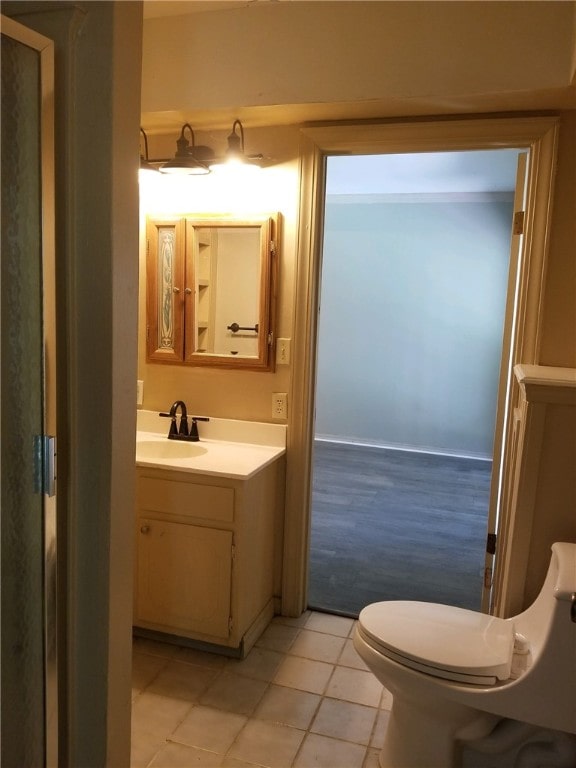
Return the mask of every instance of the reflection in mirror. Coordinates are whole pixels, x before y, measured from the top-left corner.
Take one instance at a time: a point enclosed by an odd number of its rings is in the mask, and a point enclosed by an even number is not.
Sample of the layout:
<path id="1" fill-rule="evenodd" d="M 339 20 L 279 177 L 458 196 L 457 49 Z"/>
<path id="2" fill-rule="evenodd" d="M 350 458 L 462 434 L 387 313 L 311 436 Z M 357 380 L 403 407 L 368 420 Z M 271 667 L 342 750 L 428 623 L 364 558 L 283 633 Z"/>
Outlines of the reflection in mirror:
<path id="1" fill-rule="evenodd" d="M 196 294 L 195 310 L 196 322 L 195 334 L 196 338 L 195 353 L 226 355 L 258 358 L 258 344 L 260 300 L 260 268 L 261 256 L 260 227 L 195 227 L 197 248 L 195 252 L 196 264 L 195 284 Z"/>
<path id="2" fill-rule="evenodd" d="M 148 362 L 156 361 L 222 367 L 272 370 L 274 362 L 274 309 L 278 216 L 265 216 L 242 220 L 225 217 L 198 218 L 188 216 L 173 221 L 148 219 L 147 318 Z"/>

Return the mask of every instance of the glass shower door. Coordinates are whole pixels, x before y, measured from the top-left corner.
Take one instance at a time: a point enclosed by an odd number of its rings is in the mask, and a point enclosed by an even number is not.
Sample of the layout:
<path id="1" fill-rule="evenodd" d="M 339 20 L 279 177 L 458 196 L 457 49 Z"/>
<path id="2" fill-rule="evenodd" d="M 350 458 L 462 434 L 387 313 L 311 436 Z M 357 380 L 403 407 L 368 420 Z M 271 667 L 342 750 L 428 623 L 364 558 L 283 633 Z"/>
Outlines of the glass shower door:
<path id="1" fill-rule="evenodd" d="M 2 204 L 1 209 L 1 449 L 1 572 L 2 594 L 1 689 L 2 740 L 1 764 L 29 768 L 57 765 L 56 627 L 55 605 L 56 554 L 54 453 L 55 433 L 54 268 L 53 115 L 53 50 L 51 41 L 2 16 L 1 79 L 2 122 L 1 137 Z"/>

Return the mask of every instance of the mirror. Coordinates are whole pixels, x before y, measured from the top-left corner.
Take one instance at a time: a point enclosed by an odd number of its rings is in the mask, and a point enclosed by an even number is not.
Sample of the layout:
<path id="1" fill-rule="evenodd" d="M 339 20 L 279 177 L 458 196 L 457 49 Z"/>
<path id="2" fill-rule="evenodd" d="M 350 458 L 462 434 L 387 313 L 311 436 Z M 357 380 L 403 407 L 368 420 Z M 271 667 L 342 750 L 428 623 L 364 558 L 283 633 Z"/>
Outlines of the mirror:
<path id="1" fill-rule="evenodd" d="M 274 324 L 278 226 L 278 216 L 267 215 L 243 220 L 226 217 L 198 218 L 191 216 L 172 221 L 148 219 L 147 319 L 148 361 L 249 369 L 272 370 L 274 362 Z"/>

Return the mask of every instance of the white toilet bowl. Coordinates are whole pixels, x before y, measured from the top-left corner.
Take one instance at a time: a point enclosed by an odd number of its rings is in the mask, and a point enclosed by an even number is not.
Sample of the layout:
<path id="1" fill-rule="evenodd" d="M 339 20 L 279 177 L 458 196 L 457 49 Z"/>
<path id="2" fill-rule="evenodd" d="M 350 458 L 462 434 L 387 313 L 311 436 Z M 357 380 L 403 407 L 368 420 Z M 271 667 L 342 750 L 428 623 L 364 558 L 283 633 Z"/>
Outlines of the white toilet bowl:
<path id="1" fill-rule="evenodd" d="M 552 546 L 552 557 L 544 585 L 533 605 L 517 617 L 502 619 L 462 609 L 427 603 L 396 601 L 377 603 L 367 606 L 360 614 L 354 638 L 355 648 L 373 673 L 393 695 L 393 704 L 380 760 L 381 768 L 455 768 L 461 764 L 461 744 L 485 739 L 503 718 L 516 720 L 539 727 L 576 734 L 576 625 L 574 611 L 576 588 L 576 544 L 557 543 Z"/>

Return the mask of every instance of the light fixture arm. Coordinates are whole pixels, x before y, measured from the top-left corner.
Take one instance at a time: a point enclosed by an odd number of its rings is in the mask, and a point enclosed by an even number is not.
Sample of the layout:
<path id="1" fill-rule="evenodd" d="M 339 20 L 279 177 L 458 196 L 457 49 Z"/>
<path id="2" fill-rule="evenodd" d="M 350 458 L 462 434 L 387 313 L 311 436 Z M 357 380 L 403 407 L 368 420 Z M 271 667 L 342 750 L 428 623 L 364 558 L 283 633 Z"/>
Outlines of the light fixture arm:
<path id="1" fill-rule="evenodd" d="M 160 171 L 164 173 L 183 173 L 195 175 L 199 175 L 206 174 L 210 172 L 207 162 L 213 157 L 213 150 L 209 147 L 196 145 L 194 131 L 189 123 L 184 123 L 181 129 L 180 137 L 177 140 L 177 150 L 174 158 L 168 161 L 161 166 Z M 190 140 L 185 136 L 187 130 L 189 132 Z"/>
<path id="2" fill-rule="evenodd" d="M 152 164 L 158 161 L 150 160 L 149 156 L 148 141 L 146 132 L 140 126 L 140 133 L 143 138 L 144 154 L 140 151 L 140 171 L 151 172 L 157 173 L 159 169 Z"/>
<path id="3" fill-rule="evenodd" d="M 235 119 L 233 123 L 232 131 L 227 138 L 228 147 L 223 157 L 214 161 L 210 166 L 211 170 L 220 170 L 234 166 L 241 166 L 245 169 L 259 168 L 258 162 L 264 160 L 262 155 L 245 155 L 244 131 L 242 123 L 239 119 Z"/>
<path id="4" fill-rule="evenodd" d="M 242 124 L 240 120 L 236 119 L 233 124 L 232 132 L 228 137 L 228 147 L 227 154 L 234 155 L 244 155 L 244 133 Z M 240 132 L 240 136 L 236 132 L 237 126 Z"/>
<path id="5" fill-rule="evenodd" d="M 180 147 L 180 142 L 183 142 L 186 149 L 190 145 L 191 147 L 195 147 L 195 135 L 193 129 L 189 123 L 185 123 L 182 127 L 180 137 L 177 142 Z M 188 129 L 191 139 L 191 144 L 187 140 L 184 134 L 186 129 Z"/>
<path id="6" fill-rule="evenodd" d="M 148 142 L 147 137 L 147 135 L 141 126 L 140 128 L 140 132 L 143 137 L 144 141 L 144 151 L 145 149 L 144 159 L 149 162 Z"/>
<path id="7" fill-rule="evenodd" d="M 180 136 L 177 140 L 177 146 L 178 150 L 176 156 L 182 156 L 190 153 L 190 149 L 195 147 L 195 135 L 193 129 L 189 123 L 185 123 L 182 127 Z M 185 134 L 185 129 L 188 129 L 191 139 L 191 143 L 186 139 Z"/>

